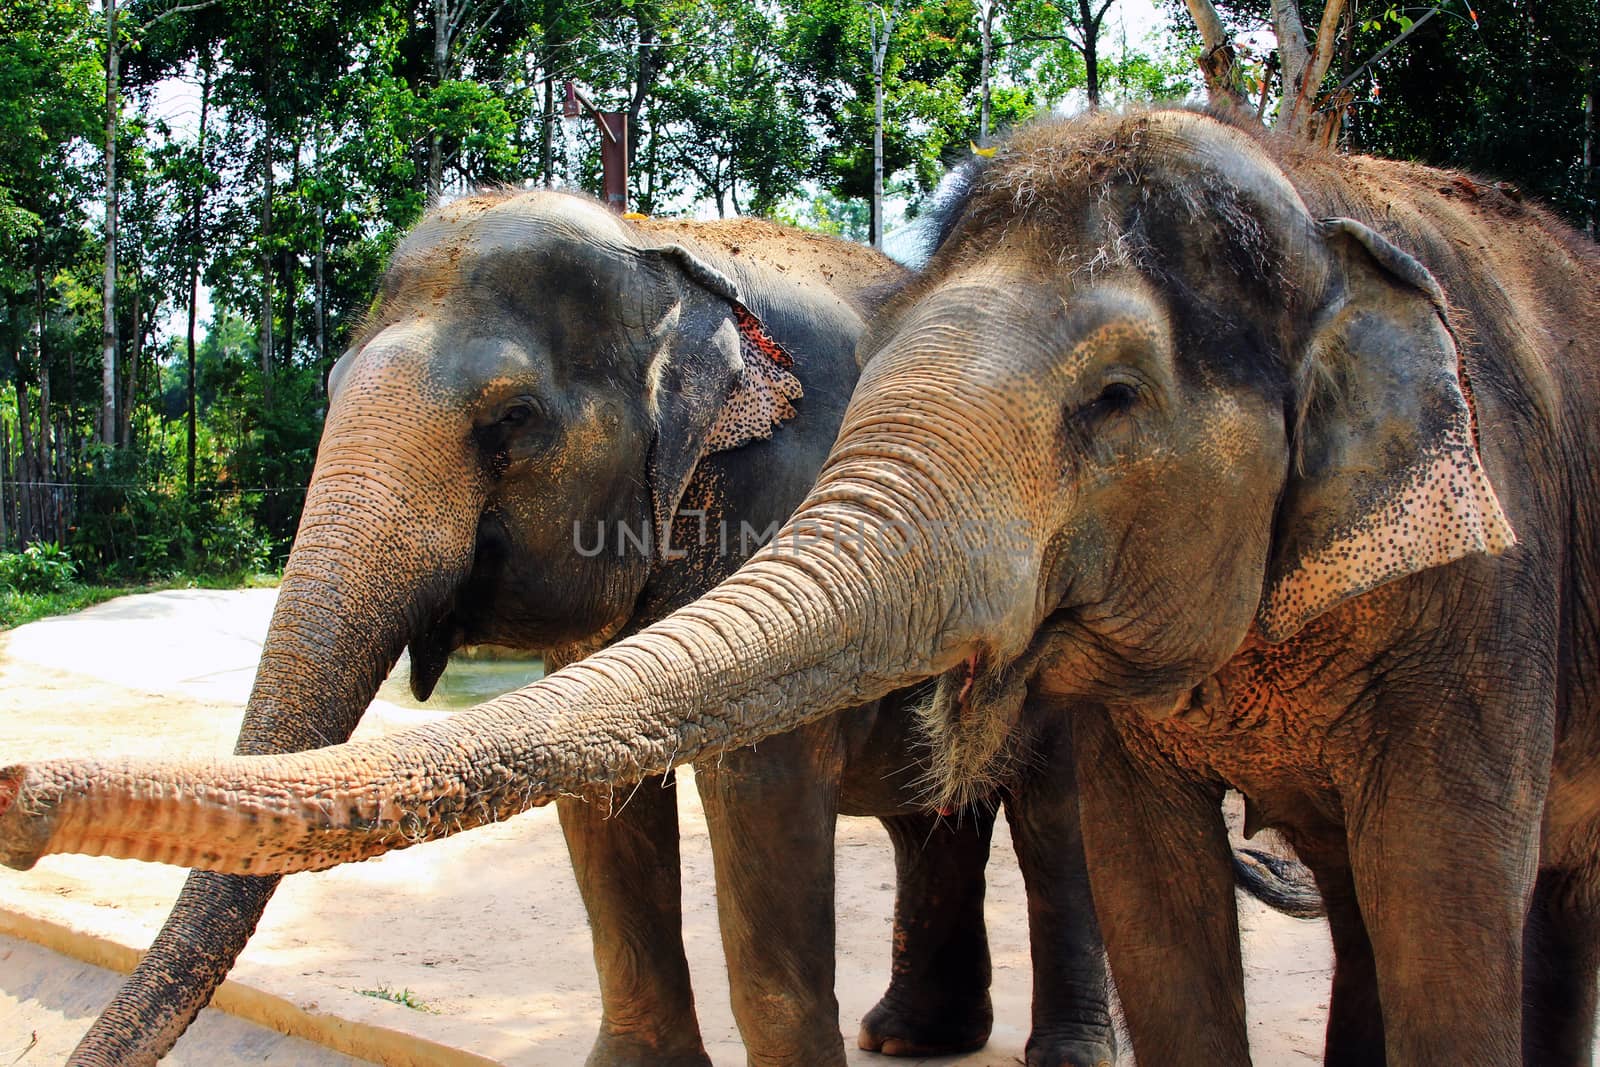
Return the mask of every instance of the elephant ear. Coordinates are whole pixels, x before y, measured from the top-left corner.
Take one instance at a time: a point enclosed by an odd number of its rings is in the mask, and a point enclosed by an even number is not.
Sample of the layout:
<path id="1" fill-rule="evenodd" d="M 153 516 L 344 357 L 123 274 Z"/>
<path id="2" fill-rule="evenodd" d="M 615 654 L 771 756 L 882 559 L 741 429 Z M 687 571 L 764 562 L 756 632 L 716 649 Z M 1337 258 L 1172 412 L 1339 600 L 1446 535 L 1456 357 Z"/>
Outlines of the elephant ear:
<path id="1" fill-rule="evenodd" d="M 1480 462 L 1471 393 L 1447 319 L 1443 292 L 1423 265 L 1359 222 L 1335 217 L 1319 224 L 1337 268 L 1331 296 L 1315 320 L 1299 386 L 1305 395 L 1294 436 L 1296 464 L 1280 508 L 1258 625 L 1266 641 L 1281 641 L 1333 606 L 1391 580 L 1477 552 L 1502 553 L 1517 541 Z"/>
<path id="2" fill-rule="evenodd" d="M 793 403 L 804 395 L 791 356 L 744 303 L 734 281 L 678 244 L 648 250 L 647 255 L 658 257 L 667 268 L 678 295 L 675 305 L 662 321 L 660 343 L 649 374 L 650 401 L 655 415 L 655 435 L 646 469 L 653 500 L 656 544 L 664 547 L 671 520 L 698 464 L 707 455 L 771 437 L 777 427 L 797 414 Z"/>

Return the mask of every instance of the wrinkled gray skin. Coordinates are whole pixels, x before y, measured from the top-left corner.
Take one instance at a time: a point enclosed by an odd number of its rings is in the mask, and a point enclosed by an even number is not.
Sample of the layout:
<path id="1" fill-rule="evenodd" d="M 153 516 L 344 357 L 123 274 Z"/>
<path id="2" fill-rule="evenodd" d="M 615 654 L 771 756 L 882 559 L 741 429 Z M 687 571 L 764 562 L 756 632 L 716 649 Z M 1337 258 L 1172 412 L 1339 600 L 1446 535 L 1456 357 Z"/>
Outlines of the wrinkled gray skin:
<path id="1" fill-rule="evenodd" d="M 292 750 L 346 738 L 402 646 L 410 646 L 416 695 L 427 697 L 454 647 L 474 641 L 545 651 L 553 666 L 657 618 L 724 579 L 799 502 L 829 448 L 858 373 L 853 350 L 874 288 L 900 281 L 901 269 L 864 248 L 762 224 L 621 223 L 587 200 L 538 193 L 458 202 L 435 211 L 398 248 L 375 318 L 332 374 L 329 422 L 240 743 L 240 751 Z M 894 699 L 835 716 L 697 768 L 715 858 L 719 909 L 736 1016 L 753 1064 L 843 1063 L 833 982 L 833 840 L 836 813 L 881 815 L 896 848 L 899 877 L 892 987 L 862 1025 L 862 1044 L 900 1055 L 980 1047 L 990 1030 L 989 961 L 981 907 L 993 805 L 941 820 L 931 811 L 907 717 Z M 659 784 L 558 806 L 591 924 L 604 1008 L 590 1064 L 706 1064 L 682 944 L 676 795 Z M 1070 790 L 1018 780 L 1007 794 L 1029 887 L 1036 893 L 1040 950 L 1033 1062 L 1092 1064 L 1112 1055 L 1102 958 L 1076 845 Z M 276 880 L 197 874 L 144 962 L 79 1046 L 75 1063 L 147 1063 L 171 1046 L 240 951 Z M 737 354 L 728 282 L 795 358 L 806 395 L 774 437 L 701 457 L 708 429 L 732 386 L 728 367 Z M 689 513 L 675 531 L 681 555 L 639 545 L 675 506 Z"/>

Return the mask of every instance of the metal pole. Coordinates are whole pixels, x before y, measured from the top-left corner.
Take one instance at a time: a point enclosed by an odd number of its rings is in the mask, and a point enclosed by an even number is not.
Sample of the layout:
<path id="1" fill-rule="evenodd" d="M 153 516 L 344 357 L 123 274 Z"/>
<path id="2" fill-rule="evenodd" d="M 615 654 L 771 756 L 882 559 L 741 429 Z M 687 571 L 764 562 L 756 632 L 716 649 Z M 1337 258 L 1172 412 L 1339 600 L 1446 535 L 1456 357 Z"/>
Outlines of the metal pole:
<path id="1" fill-rule="evenodd" d="M 601 151 L 603 179 L 603 198 L 608 208 L 619 215 L 627 213 L 628 165 L 628 114 L 621 112 L 597 113 L 596 119 L 603 132 Z"/>
<path id="2" fill-rule="evenodd" d="M 577 118 L 585 109 L 593 116 L 602 134 L 601 155 L 603 200 L 608 208 L 619 215 L 627 213 L 628 165 L 628 143 L 629 139 L 628 116 L 626 112 L 601 112 L 585 93 L 570 81 L 566 83 L 562 114 L 567 118 Z"/>

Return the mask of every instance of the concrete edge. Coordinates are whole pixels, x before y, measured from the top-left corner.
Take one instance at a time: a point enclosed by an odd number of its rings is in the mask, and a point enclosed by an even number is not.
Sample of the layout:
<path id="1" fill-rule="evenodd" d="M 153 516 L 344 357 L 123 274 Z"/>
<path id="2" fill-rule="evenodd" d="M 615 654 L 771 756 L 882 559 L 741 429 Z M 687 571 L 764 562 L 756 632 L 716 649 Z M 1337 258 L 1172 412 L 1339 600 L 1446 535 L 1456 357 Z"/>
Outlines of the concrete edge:
<path id="1" fill-rule="evenodd" d="M 229 978 L 216 991 L 210 1005 L 238 1018 L 292 1037 L 304 1039 L 344 1054 L 391 1067 L 502 1067 L 497 1061 L 412 1034 L 327 1013 L 309 1011 L 285 999 Z M 131 972 L 145 953 L 105 937 L 74 930 L 60 923 L 28 915 L 0 906 L 0 932 L 84 963 L 125 974 Z"/>

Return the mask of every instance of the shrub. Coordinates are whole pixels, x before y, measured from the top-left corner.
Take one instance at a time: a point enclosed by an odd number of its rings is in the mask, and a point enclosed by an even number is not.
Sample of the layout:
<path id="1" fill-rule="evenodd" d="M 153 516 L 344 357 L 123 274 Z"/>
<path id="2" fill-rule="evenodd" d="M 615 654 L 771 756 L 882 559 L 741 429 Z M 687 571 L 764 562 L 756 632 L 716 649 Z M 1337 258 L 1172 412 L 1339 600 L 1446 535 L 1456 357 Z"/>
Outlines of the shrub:
<path id="1" fill-rule="evenodd" d="M 77 574 L 77 567 L 68 551 L 58 544 L 51 542 L 36 542 L 29 545 L 21 552 L 0 554 L 0 585 L 22 593 L 45 594 L 65 592 L 73 583 Z"/>

